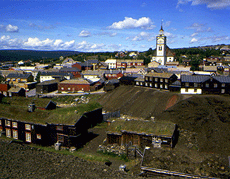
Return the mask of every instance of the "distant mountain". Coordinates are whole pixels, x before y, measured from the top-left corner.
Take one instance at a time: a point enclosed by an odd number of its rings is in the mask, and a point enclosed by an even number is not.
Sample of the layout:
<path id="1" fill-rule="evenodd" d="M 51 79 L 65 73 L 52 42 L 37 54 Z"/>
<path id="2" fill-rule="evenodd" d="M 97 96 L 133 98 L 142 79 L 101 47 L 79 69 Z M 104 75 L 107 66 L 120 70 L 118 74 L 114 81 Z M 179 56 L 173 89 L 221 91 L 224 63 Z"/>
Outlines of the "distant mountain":
<path id="1" fill-rule="evenodd" d="M 57 58 L 58 58 L 61 56 L 66 57 L 64 56 L 69 56 L 80 53 L 76 51 L 44 51 L 26 50 L 0 50 L 0 62 L 7 61 L 15 61 L 26 60 L 30 60 L 34 61 L 42 59 Z"/>

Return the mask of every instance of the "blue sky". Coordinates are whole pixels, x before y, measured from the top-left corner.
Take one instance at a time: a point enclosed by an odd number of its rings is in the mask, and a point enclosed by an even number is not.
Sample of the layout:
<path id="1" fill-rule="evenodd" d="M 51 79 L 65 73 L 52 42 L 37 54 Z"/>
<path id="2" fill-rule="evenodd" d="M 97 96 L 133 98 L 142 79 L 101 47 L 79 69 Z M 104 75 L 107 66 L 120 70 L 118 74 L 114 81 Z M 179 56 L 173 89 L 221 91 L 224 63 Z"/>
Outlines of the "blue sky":
<path id="1" fill-rule="evenodd" d="M 224 44 L 229 44 L 230 38 L 230 1 L 228 0 L 99 0 L 46 0 L 30 0 L 0 0 L 0 49 L 19 49 L 42 50 L 71 50 L 87 52 L 110 51 L 118 51 L 122 50 L 137 51 L 145 51 L 156 46 L 156 41 L 155 39 L 159 32 L 163 19 L 163 28 L 167 37 L 167 45 L 171 48 L 178 48 L 209 45 Z"/>

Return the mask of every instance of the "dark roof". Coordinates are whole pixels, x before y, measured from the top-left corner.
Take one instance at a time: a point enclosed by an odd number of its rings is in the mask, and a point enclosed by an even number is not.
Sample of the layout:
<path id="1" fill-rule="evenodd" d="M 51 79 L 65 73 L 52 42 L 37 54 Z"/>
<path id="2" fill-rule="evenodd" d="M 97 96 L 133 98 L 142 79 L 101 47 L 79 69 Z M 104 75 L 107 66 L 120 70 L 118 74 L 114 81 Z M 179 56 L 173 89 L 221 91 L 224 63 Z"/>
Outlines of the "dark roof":
<path id="1" fill-rule="evenodd" d="M 88 62 L 84 62 L 80 63 L 81 67 L 92 67 L 92 65 Z"/>
<path id="2" fill-rule="evenodd" d="M 230 83 L 230 77 L 228 76 L 213 76 L 214 79 L 222 83 Z"/>
<path id="3" fill-rule="evenodd" d="M 92 60 L 88 60 L 89 65 L 90 64 L 95 63 L 99 63 L 99 61 L 94 59 L 90 59 Z"/>
<path id="4" fill-rule="evenodd" d="M 40 83 L 36 84 L 40 86 L 41 85 L 45 85 L 54 84 L 59 82 L 59 80 L 51 80 L 47 81 L 44 81 Z"/>
<path id="5" fill-rule="evenodd" d="M 201 83 L 206 81 L 209 80 L 210 76 L 195 75 L 181 75 L 181 82 L 186 82 L 197 83 Z"/>
<path id="6" fill-rule="evenodd" d="M 106 86 L 108 84 L 116 84 L 121 82 L 117 79 L 112 79 L 105 82 Z"/>
<path id="7" fill-rule="evenodd" d="M 65 67 L 61 69 L 60 68 L 59 72 L 80 72 L 81 70 L 76 67 L 70 67 L 72 68 Z"/>
<path id="8" fill-rule="evenodd" d="M 170 85 L 168 86 L 181 87 L 181 82 L 178 80 L 174 82 Z"/>
<path id="9" fill-rule="evenodd" d="M 7 78 L 22 78 L 26 79 L 32 75 L 29 73 L 23 74 L 15 73 L 11 73 L 7 75 Z"/>
<path id="10" fill-rule="evenodd" d="M 41 76 L 68 76 L 73 74 L 68 73 L 58 72 L 41 72 Z"/>

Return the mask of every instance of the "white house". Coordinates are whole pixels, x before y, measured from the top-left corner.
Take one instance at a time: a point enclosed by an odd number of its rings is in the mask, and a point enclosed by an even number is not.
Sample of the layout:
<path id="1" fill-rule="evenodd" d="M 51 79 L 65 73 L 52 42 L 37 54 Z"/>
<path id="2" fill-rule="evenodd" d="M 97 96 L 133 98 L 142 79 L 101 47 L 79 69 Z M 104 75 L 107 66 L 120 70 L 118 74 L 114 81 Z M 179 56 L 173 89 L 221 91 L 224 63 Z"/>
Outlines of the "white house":
<path id="1" fill-rule="evenodd" d="M 108 65 L 108 69 L 116 69 L 116 59 L 108 59 L 104 62 Z"/>

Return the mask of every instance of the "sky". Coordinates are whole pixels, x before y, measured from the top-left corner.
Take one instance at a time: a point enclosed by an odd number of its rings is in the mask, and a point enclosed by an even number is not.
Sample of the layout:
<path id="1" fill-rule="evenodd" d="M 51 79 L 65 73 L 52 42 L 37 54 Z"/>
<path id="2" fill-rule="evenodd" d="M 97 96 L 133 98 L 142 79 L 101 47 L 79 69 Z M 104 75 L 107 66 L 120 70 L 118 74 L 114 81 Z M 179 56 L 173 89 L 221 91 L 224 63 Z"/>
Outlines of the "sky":
<path id="1" fill-rule="evenodd" d="M 223 44 L 230 44 L 230 0 L 0 0 L 0 49 L 17 49 L 40 50 L 66 50 L 86 52 L 125 51 L 145 51 L 151 48 L 155 49 L 156 45 L 156 39 L 162 24 L 167 40 L 167 45 L 171 48 L 184 48 L 188 47 Z"/>

